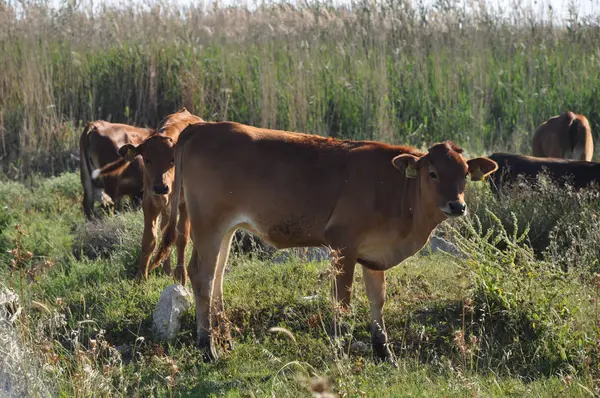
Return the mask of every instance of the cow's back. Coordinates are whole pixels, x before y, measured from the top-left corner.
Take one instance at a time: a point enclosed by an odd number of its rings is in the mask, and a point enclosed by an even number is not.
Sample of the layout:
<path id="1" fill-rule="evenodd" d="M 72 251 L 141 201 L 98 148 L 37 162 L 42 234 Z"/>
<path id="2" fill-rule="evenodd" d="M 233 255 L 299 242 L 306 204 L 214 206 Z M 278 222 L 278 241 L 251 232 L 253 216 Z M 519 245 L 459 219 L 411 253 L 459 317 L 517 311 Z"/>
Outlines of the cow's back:
<path id="1" fill-rule="evenodd" d="M 549 119 L 537 128 L 534 134 L 532 145 L 532 152 L 533 156 L 538 157 L 565 158 L 570 155 L 572 146 L 568 132 L 571 121 L 571 117 L 569 113 L 565 113 L 553 117 Z"/>
<path id="2" fill-rule="evenodd" d="M 348 217 L 364 218 L 374 210 L 373 176 L 380 172 L 374 168 L 373 158 L 378 159 L 382 169 L 401 178 L 402 174 L 392 168 L 391 161 L 399 150 L 386 149 L 380 144 L 379 155 L 373 153 L 372 143 L 361 143 L 332 140 L 316 136 L 283 132 L 275 132 L 232 123 L 209 123 L 190 127 L 183 132 L 178 145 L 183 145 L 183 179 L 186 202 L 193 197 L 191 203 L 199 203 L 203 209 L 212 210 L 216 207 L 233 219 L 232 224 L 248 218 L 246 228 L 264 238 L 276 247 L 323 244 L 325 240 L 323 234 L 336 206 L 348 205 Z M 340 203 L 341 197 L 353 199 L 346 204 Z M 377 182 L 383 190 L 386 184 L 379 184 L 385 177 L 380 177 Z M 189 186 L 185 181 L 194 181 Z"/>
<path id="3" fill-rule="evenodd" d="M 494 173 L 490 182 L 495 190 L 507 184 L 511 184 L 517 181 L 520 176 L 533 183 L 537 178 L 540 173 L 546 173 L 554 182 L 563 184 L 567 182 L 571 183 L 575 189 L 583 188 L 593 183 L 598 182 L 600 178 L 600 164 L 595 162 L 579 161 L 555 158 L 543 158 L 502 153 L 495 153 L 488 157 L 498 163 L 498 170 Z"/>
<path id="4" fill-rule="evenodd" d="M 532 153 L 534 157 L 557 158 L 591 161 L 593 154 L 593 140 L 588 120 L 583 115 L 579 115 L 569 111 L 549 119 L 540 126 L 539 126 L 534 135 L 532 143 Z"/>
<path id="5" fill-rule="evenodd" d="M 111 123 L 104 121 L 97 121 L 92 123 L 93 127 L 89 129 L 88 138 L 90 157 L 94 166 L 99 168 L 120 158 L 118 151 L 120 147 L 126 144 L 138 145 L 152 133 L 152 129 L 140 128 L 123 124 Z"/>

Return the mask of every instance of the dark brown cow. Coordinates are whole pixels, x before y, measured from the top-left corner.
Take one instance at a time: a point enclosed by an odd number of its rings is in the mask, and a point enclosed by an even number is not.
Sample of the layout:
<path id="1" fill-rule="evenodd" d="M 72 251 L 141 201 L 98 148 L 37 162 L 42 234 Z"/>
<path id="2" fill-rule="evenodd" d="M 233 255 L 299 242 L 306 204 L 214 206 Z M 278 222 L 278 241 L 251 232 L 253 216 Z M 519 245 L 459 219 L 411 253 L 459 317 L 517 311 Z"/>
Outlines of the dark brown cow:
<path id="1" fill-rule="evenodd" d="M 344 306 L 349 306 L 355 263 L 361 264 L 371 308 L 373 348 L 378 358 L 391 359 L 382 313 L 385 296 L 385 271 L 418 252 L 427 242 L 433 229 L 446 218 L 465 215 L 464 191 L 468 176 L 478 181 L 496 169 L 496 163 L 483 157 L 466 161 L 461 155 L 462 149 L 450 142 L 434 145 L 427 154 L 405 146 L 393 146 L 375 142 L 344 141 L 312 135 L 262 129 L 229 122 L 196 124 L 182 132 L 176 150 L 176 176 L 171 207 L 171 219 L 154 262 L 160 261 L 175 238 L 175 216 L 180 205 L 179 187 L 183 185 L 191 226 L 194 249 L 188 269 L 196 300 L 198 345 L 205 350 L 205 359 L 217 359 L 217 354 L 211 330 L 224 310 L 222 291 L 223 275 L 233 234 L 239 228 L 249 231 L 277 248 L 325 245 L 338 252 L 335 298 Z"/>
<path id="2" fill-rule="evenodd" d="M 98 175 L 110 174 L 121 169 L 140 155 L 144 162 L 143 183 L 144 191 L 142 203 L 144 218 L 144 230 L 142 240 L 141 252 L 137 278 L 147 279 L 149 271 L 149 259 L 156 245 L 158 216 L 161 215 L 161 229 L 169 222 L 169 213 L 167 207 L 173 193 L 172 188 L 174 177 L 174 152 L 173 148 L 181 133 L 188 125 L 204 121 L 200 118 L 191 114 L 185 107 L 181 110 L 166 117 L 157 128 L 155 133 L 138 145 L 128 144 L 120 148 L 119 153 L 123 158 L 106 167 Z M 177 266 L 175 270 L 175 277 L 185 285 L 187 274 L 184 266 L 185 250 L 189 237 L 189 225 L 184 200 L 179 205 L 181 210 L 178 227 L 179 235 L 177 245 Z M 168 256 L 163 265 L 166 273 L 171 275 L 170 256 Z M 173 216 L 177 219 L 177 213 Z"/>
<path id="3" fill-rule="evenodd" d="M 110 123 L 102 120 L 88 123 L 80 137 L 80 176 L 84 191 L 83 208 L 86 217 L 91 218 L 93 214 L 94 201 L 103 188 L 110 200 L 118 206 L 121 198 L 128 195 L 135 201 L 139 201 L 142 194 L 142 174 L 143 166 L 141 160 L 132 163 L 112 175 L 94 179 L 91 170 L 102 168 L 120 158 L 118 151 L 123 145 L 130 144 L 136 145 L 140 143 L 151 134 L 153 130 L 144 128 L 139 128 L 123 124 Z"/>
<path id="4" fill-rule="evenodd" d="M 551 118 L 538 127 L 534 135 L 532 145 L 532 152 L 534 157 L 544 157 L 591 161 L 594 149 L 590 125 L 586 117 L 569 111 L 557 116 Z"/>
<path id="5" fill-rule="evenodd" d="M 568 182 L 572 184 L 575 189 L 580 189 L 588 186 L 593 183 L 600 182 L 600 163 L 553 158 L 543 158 L 528 156 L 503 153 L 495 153 L 488 157 L 498 164 L 498 169 L 489 179 L 493 191 L 497 196 L 502 187 L 512 185 L 518 181 L 518 176 L 521 176 L 531 183 L 535 183 L 539 174 L 544 172 L 555 182 L 561 184 Z"/>

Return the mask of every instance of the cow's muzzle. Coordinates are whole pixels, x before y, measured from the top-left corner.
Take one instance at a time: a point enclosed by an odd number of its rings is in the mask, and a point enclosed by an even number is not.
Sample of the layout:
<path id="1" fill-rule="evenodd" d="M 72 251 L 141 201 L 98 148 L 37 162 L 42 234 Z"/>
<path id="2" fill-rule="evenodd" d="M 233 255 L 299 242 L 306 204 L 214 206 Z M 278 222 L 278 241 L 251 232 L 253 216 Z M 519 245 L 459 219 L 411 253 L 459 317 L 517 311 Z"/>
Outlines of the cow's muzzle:
<path id="1" fill-rule="evenodd" d="M 445 206 L 440 209 L 446 216 L 451 217 L 457 217 L 465 215 L 467 212 L 467 207 L 465 202 L 459 201 L 449 201 Z"/>
<path id="2" fill-rule="evenodd" d="M 169 193 L 169 188 L 167 185 L 161 184 L 163 185 L 155 185 L 153 188 L 155 194 L 160 195 L 165 195 Z"/>

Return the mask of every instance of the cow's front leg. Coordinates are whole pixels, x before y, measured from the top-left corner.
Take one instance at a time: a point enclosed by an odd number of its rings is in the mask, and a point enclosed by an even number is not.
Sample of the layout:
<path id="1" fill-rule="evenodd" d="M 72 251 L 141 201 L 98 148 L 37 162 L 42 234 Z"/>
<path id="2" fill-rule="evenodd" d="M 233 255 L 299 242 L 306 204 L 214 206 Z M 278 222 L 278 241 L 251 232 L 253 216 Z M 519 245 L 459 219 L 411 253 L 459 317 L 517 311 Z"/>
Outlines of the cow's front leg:
<path id="1" fill-rule="evenodd" d="M 161 214 L 161 226 L 160 224 L 161 231 L 165 231 L 166 228 L 169 223 L 169 216 L 170 218 L 169 210 L 171 210 L 167 208 L 163 208 Z M 163 262 L 163 270 L 166 275 L 170 275 L 172 274 L 171 265 L 171 257 L 170 252 L 169 254 Z M 152 269 L 148 270 L 152 272 Z"/>
<path id="2" fill-rule="evenodd" d="M 336 343 L 341 343 L 342 355 L 346 352 L 347 346 L 346 347 L 347 340 L 343 338 L 348 333 L 348 327 L 343 321 L 343 313 L 349 312 L 356 259 L 356 252 L 347 248 L 336 250 L 332 253 L 332 261 L 334 277 L 332 283 L 332 296 L 334 305 L 333 318 L 330 333 L 336 340 Z M 336 339 L 342 338 L 341 340 Z"/>
<path id="3" fill-rule="evenodd" d="M 148 269 L 150 257 L 156 245 L 157 229 L 157 223 L 158 213 L 151 203 L 147 202 L 143 204 L 144 226 L 138 272 L 136 278 L 139 280 L 148 278 Z"/>
<path id="4" fill-rule="evenodd" d="M 366 292 L 370 302 L 371 335 L 373 351 L 376 359 L 390 362 L 397 367 L 397 364 L 389 347 L 388 339 L 382 312 L 385 301 L 386 289 L 385 271 L 377 271 L 371 270 L 363 266 L 363 276 L 365 283 Z"/>
<path id="5" fill-rule="evenodd" d="M 187 282 L 187 271 L 184 264 L 186 247 L 188 243 L 190 234 L 190 223 L 189 218 L 187 215 L 187 209 L 184 201 L 183 203 L 179 205 L 179 217 L 177 227 L 177 236 L 176 240 L 177 256 L 177 264 L 174 273 L 175 279 L 185 286 Z"/>

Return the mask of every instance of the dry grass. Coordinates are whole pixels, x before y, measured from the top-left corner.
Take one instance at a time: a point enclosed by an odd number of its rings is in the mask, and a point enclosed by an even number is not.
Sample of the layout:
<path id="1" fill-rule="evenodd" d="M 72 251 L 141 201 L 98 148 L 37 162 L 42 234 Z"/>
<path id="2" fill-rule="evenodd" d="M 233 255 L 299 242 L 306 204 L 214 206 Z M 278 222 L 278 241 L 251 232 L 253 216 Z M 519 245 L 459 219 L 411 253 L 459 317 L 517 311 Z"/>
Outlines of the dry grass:
<path id="1" fill-rule="evenodd" d="M 33 170 L 52 174 L 75 165 L 68 153 L 74 150 L 82 122 L 98 118 L 153 126 L 164 116 L 183 105 L 204 118 L 233 120 L 260 126 L 305 131 L 348 138 L 366 138 L 422 145 L 451 137 L 473 152 L 497 147 L 528 152 L 530 135 L 534 127 L 550 116 L 569 108 L 588 115 L 594 129 L 598 127 L 598 73 L 594 73 L 600 62 L 598 20 L 580 20 L 574 11 L 561 27 L 532 19 L 527 9 L 517 7 L 508 19 L 494 13 L 482 0 L 465 9 L 449 2 L 411 8 L 405 1 L 381 3 L 362 1 L 334 7 L 320 2 L 295 6 L 266 3 L 251 10 L 244 7 L 181 8 L 152 5 L 112 7 L 79 5 L 50 9 L 42 2 L 24 6 L 0 5 L 0 155 L 3 171 L 11 176 L 26 176 Z"/>

